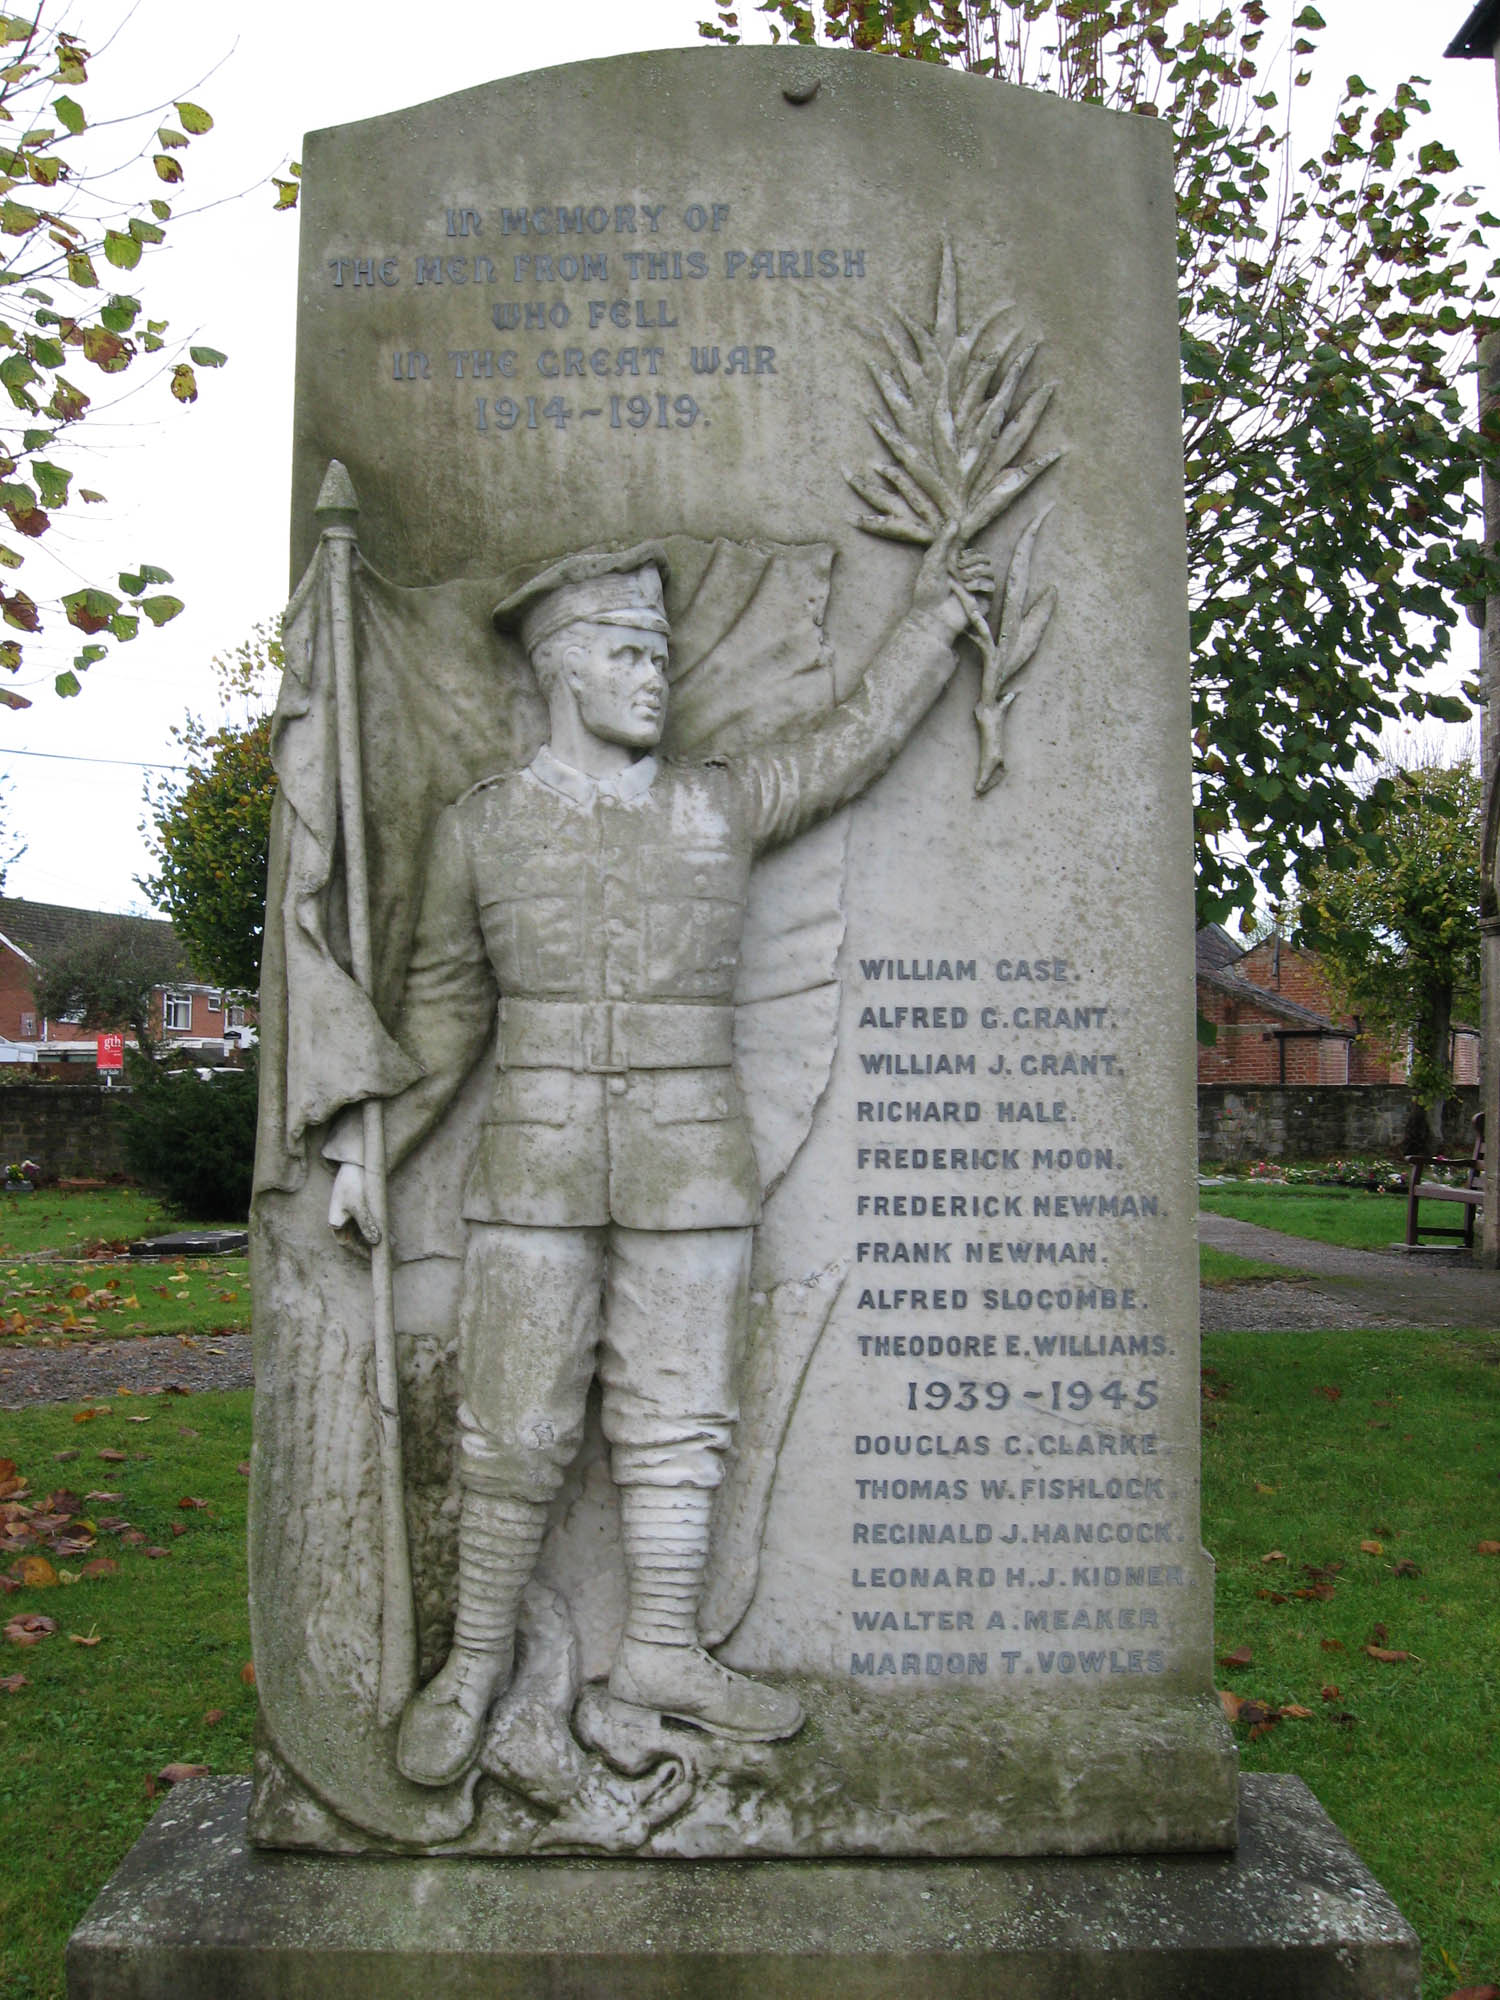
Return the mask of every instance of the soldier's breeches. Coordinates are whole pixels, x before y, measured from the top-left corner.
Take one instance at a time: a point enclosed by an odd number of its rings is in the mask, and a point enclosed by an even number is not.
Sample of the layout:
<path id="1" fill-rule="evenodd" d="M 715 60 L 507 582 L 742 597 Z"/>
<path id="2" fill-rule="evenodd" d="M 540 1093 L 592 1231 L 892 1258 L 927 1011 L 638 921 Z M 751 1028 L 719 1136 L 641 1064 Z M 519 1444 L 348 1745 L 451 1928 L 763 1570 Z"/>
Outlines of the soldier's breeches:
<path id="1" fill-rule="evenodd" d="M 750 1229 L 655 1232 L 621 1228 L 557 1229 L 470 1224 L 460 1324 L 460 1437 L 464 1483 L 473 1490 L 542 1501 L 555 1495 L 581 1444 L 587 1392 L 597 1372 L 603 1388 L 603 1429 L 612 1449 L 612 1475 L 620 1485 L 711 1489 L 719 1484 L 736 1417 L 752 1240 Z"/>

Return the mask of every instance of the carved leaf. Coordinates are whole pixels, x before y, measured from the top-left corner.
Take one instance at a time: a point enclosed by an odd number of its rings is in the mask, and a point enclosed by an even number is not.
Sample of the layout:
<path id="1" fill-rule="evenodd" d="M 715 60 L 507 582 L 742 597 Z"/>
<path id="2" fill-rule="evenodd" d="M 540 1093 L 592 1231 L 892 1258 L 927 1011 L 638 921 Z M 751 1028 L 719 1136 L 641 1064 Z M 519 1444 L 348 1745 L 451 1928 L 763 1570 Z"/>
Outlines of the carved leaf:
<path id="1" fill-rule="evenodd" d="M 985 464 L 985 477 L 990 475 L 1013 462 L 1026 445 L 1049 405 L 1056 388 L 1055 382 L 1041 386 L 1025 399 L 1010 420 L 998 433 Z"/>
<path id="2" fill-rule="evenodd" d="M 1019 330 L 1014 330 L 1001 339 L 998 345 L 977 355 L 969 366 L 956 414 L 961 434 L 966 434 L 970 426 L 975 426 L 984 436 L 984 417 L 981 412 L 1001 366 L 1019 338 Z"/>
<path id="3" fill-rule="evenodd" d="M 856 517 L 855 525 L 862 530 L 881 538 L 901 541 L 927 547 L 933 539 L 931 532 L 918 522 L 884 515 L 864 515 Z"/>
<path id="4" fill-rule="evenodd" d="M 1017 637 L 1026 608 L 1031 559 L 1040 530 L 1052 509 L 1050 505 L 1041 509 L 1031 520 L 1016 543 L 1008 566 L 1002 601 L 1002 611 L 997 637 L 1001 653 L 1008 658 L 1015 652 Z"/>
<path id="5" fill-rule="evenodd" d="M 1020 671 L 1033 656 L 1045 632 L 1055 609 L 1057 596 L 1055 588 L 1049 587 L 1027 611 L 1015 634 L 1013 643 L 1004 656 L 1002 663 L 1006 679 Z"/>
<path id="6" fill-rule="evenodd" d="M 880 477 L 903 498 L 919 520 L 935 530 L 941 526 L 943 518 L 941 511 L 921 488 L 897 466 L 888 464 L 878 468 Z"/>
<path id="7" fill-rule="evenodd" d="M 872 363 L 869 369 L 882 397 L 894 418 L 899 422 L 907 421 L 914 409 L 911 397 L 904 392 L 901 385 L 889 371 L 881 368 Z"/>
<path id="8" fill-rule="evenodd" d="M 1009 468 L 963 515 L 960 532 L 966 543 L 979 533 L 1061 456 L 1060 451 L 1054 451 L 1017 467 Z"/>
<path id="9" fill-rule="evenodd" d="M 884 424 L 872 422 L 872 428 L 893 457 L 928 494 L 946 518 L 952 518 L 958 507 L 959 497 L 937 467 L 899 433 Z"/>

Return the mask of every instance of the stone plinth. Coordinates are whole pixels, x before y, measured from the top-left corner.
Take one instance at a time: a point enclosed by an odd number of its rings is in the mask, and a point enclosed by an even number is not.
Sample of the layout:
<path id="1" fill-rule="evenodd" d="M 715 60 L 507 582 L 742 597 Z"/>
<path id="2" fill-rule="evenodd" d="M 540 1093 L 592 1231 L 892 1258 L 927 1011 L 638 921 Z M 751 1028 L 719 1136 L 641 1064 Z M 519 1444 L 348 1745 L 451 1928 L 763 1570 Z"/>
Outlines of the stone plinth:
<path id="1" fill-rule="evenodd" d="M 312 1857 L 254 1851 L 245 1839 L 248 1779 L 187 1782 L 163 1806 L 73 1935 L 68 1952 L 69 2000 L 468 2000 L 673 2000 L 849 1996 L 849 2000 L 979 2000 L 1003 1992 L 1009 2000 L 1314 2000 L 1396 2000 L 1419 1993 L 1419 1951 L 1415 1935 L 1299 1779 L 1257 1775 L 1243 1780 L 1239 1849 L 1227 1855 L 901 1863 L 545 1861 Z"/>

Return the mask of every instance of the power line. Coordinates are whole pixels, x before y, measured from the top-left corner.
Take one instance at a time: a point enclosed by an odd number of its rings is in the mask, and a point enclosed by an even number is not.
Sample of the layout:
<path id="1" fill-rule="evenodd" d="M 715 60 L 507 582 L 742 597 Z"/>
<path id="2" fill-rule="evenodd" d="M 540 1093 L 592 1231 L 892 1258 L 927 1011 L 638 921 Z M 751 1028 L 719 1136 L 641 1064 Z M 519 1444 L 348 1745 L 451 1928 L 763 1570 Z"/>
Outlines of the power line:
<path id="1" fill-rule="evenodd" d="M 176 772 L 185 772 L 192 768 L 184 765 L 135 760 L 82 756 L 70 753 L 51 753 L 0 747 L 0 758 L 17 757 L 30 757 L 50 760 L 141 769 L 152 769 Z"/>

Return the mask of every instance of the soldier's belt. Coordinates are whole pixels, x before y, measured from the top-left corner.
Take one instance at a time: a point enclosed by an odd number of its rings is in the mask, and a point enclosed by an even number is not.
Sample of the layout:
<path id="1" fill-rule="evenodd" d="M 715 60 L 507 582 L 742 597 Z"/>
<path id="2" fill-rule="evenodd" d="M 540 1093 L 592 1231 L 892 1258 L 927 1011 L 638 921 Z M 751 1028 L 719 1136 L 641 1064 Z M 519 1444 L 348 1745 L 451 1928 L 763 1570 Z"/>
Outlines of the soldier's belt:
<path id="1" fill-rule="evenodd" d="M 728 1067 L 732 1060 L 734 1010 L 731 1005 L 671 1004 L 644 1002 L 558 1002 L 502 998 L 499 1010 L 499 1059 L 505 1067 L 561 1068 L 590 1073 L 618 1074 L 633 1069 Z"/>

